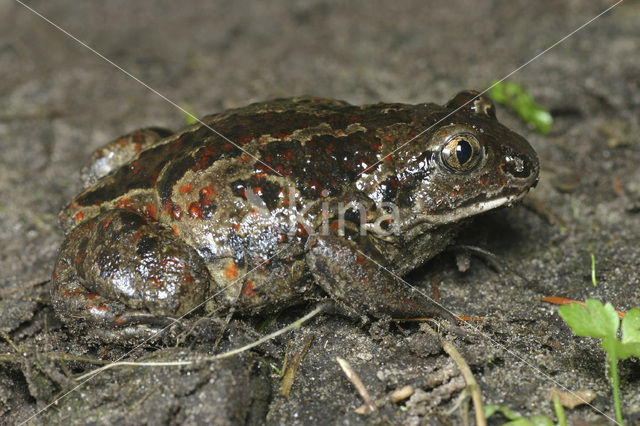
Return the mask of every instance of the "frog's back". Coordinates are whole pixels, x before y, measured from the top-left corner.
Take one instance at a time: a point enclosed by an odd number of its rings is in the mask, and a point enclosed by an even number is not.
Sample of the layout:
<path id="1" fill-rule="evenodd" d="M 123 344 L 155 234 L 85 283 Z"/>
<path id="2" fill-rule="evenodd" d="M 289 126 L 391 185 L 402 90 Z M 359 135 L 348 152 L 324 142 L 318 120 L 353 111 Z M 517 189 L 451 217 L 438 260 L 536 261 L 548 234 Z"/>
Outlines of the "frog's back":
<path id="1" fill-rule="evenodd" d="M 414 111 L 406 105 L 388 104 L 353 106 L 343 101 L 306 97 L 299 97 L 252 104 L 248 106 L 204 117 L 201 124 L 189 127 L 154 144 L 80 194 L 62 214 L 73 223 L 96 215 L 105 208 L 123 208 L 138 211 L 152 220 L 171 222 L 189 214 L 194 217 L 208 216 L 206 203 L 212 200 L 218 185 L 231 186 L 235 194 L 246 200 L 245 188 L 260 188 L 258 193 L 270 209 L 282 199 L 283 188 L 295 187 L 305 201 L 318 199 L 322 195 L 337 195 L 345 191 L 361 172 L 393 150 L 393 144 L 381 129 L 414 120 Z M 206 193 L 197 200 L 185 200 L 183 195 L 194 188 Z"/>

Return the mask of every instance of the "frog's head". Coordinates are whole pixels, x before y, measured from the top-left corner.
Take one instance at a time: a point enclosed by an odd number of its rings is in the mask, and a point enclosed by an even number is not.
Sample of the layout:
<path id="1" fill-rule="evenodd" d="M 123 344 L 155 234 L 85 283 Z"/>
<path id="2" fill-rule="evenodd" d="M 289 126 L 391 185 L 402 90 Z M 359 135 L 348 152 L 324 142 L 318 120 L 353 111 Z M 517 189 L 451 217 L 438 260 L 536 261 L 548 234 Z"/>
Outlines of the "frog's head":
<path id="1" fill-rule="evenodd" d="M 499 123 L 496 118 L 494 106 L 490 99 L 474 91 L 465 91 L 456 95 L 440 109 L 426 117 L 426 127 L 433 126 L 399 155 L 405 159 L 403 170 L 397 172 L 400 178 L 413 183 L 405 201 L 412 207 L 410 215 L 403 215 L 400 229 L 406 230 L 421 224 L 436 226 L 456 223 L 468 217 L 505 205 L 509 205 L 522 198 L 538 182 L 539 164 L 536 153 L 526 140 Z"/>

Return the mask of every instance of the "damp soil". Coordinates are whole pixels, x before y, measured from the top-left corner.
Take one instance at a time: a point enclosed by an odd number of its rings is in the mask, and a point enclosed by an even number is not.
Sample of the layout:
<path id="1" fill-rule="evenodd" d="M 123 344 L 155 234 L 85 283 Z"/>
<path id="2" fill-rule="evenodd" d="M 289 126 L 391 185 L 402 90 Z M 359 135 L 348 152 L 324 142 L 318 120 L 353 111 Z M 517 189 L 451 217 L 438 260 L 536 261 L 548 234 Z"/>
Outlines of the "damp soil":
<path id="1" fill-rule="evenodd" d="M 0 11 L 0 239 L 0 423 L 129 424 L 460 424 L 473 416 L 468 400 L 459 401 L 466 384 L 438 342 L 415 323 L 353 319 L 329 311 L 288 333 L 240 355 L 215 362 L 203 358 L 247 344 L 298 319 L 313 308 L 313 304 L 294 307 L 269 318 L 232 318 L 228 324 L 215 320 L 176 343 L 177 330 L 139 347 L 96 341 L 59 323 L 51 308 L 48 282 L 63 232 L 57 226 L 57 213 L 80 188 L 79 171 L 95 148 L 133 129 L 154 125 L 177 129 L 185 123 L 180 111 L 16 2 L 2 1 Z M 548 295 L 608 301 L 621 311 L 640 306 L 640 46 L 640 2 L 627 0 L 511 76 L 555 116 L 551 133 L 542 137 L 504 108 L 498 107 L 499 120 L 526 137 L 540 154 L 541 180 L 522 205 L 485 214 L 464 230 L 456 245 L 480 247 L 494 256 L 472 254 L 465 273 L 456 268 L 463 248 L 449 249 L 407 277 L 455 313 L 483 319 L 439 330 L 462 353 L 478 381 L 486 404 L 501 403 L 522 414 L 554 415 L 547 395 L 554 386 L 593 391 L 592 407 L 582 405 L 567 411 L 569 424 L 608 424 L 614 416 L 611 391 L 605 375 L 605 356 L 595 340 L 575 337 L 558 316 L 556 307 L 539 300 Z M 191 1 L 187 6 L 160 0 L 138 4 L 119 0 L 106 3 L 29 1 L 28 5 L 175 102 L 201 115 L 270 98 L 308 94 L 355 102 L 444 102 L 460 89 L 483 89 L 492 79 L 500 79 L 613 4 L 609 2 L 448 1 L 436 4 L 415 1 L 255 3 Z M 640 360 L 620 362 L 622 406 L 628 424 L 640 421 Z M 76 377 L 124 355 L 126 360 L 151 361 L 199 360 L 187 366 L 113 368 L 81 384 Z M 336 361 L 338 355 L 349 362 L 379 406 L 378 413 L 358 414 L 361 398 Z M 296 373 L 288 398 L 280 395 L 280 371 L 286 354 L 298 353 L 312 341 Z M 390 393 L 409 384 L 415 389 L 409 398 L 391 403 Z M 591 280 L 591 253 L 596 259 L 597 287 Z M 495 417 L 489 423 L 502 424 L 505 418 Z"/>

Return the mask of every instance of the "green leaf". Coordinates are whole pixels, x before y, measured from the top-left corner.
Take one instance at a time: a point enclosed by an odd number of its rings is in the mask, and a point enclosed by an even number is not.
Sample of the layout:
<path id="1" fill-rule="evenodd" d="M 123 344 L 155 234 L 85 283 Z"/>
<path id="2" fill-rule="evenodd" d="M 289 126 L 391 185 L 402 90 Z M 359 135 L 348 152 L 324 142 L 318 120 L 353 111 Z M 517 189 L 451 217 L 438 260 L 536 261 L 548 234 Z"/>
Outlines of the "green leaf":
<path id="1" fill-rule="evenodd" d="M 515 413 L 504 404 L 493 404 L 491 405 L 486 405 L 482 408 L 484 408 L 484 412 L 485 418 L 488 418 L 497 412 L 499 412 L 505 417 L 510 420 L 515 420 L 522 419 L 522 417 L 516 413 Z"/>
<path id="2" fill-rule="evenodd" d="M 561 306 L 558 310 L 560 315 L 563 319 L 571 328 L 574 333 L 579 336 L 592 337 L 603 339 L 607 337 L 615 339 L 616 338 L 619 321 L 618 314 L 610 303 L 603 306 L 600 301 L 593 299 L 586 299 L 586 307 L 576 303 L 564 306 Z"/>
<path id="3" fill-rule="evenodd" d="M 547 134 L 551 129 L 553 119 L 550 113 L 545 109 L 534 101 L 532 95 L 527 93 L 521 85 L 510 82 L 493 81 L 487 94 L 496 102 L 505 105 L 516 113 L 535 130 L 542 134 Z"/>
<path id="4" fill-rule="evenodd" d="M 531 423 L 532 424 L 536 426 L 554 426 L 554 422 L 549 418 L 545 416 L 539 415 L 532 415 L 529 419 Z"/>
<path id="5" fill-rule="evenodd" d="M 622 341 L 615 340 L 615 357 L 622 360 L 631 357 L 640 357 L 640 309 L 635 308 L 628 311 L 622 321 Z"/>
<path id="6" fill-rule="evenodd" d="M 628 311 L 627 311 L 622 321 L 622 343 L 640 343 L 640 309 L 634 308 Z"/>

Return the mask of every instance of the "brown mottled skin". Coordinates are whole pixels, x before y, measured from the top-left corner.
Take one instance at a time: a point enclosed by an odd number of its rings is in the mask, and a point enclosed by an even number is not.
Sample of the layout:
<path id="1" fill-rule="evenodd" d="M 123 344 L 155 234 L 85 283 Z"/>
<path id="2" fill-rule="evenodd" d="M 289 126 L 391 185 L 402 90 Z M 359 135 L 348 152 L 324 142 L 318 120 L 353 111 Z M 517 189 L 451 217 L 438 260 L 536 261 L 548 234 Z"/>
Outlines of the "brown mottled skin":
<path id="1" fill-rule="evenodd" d="M 444 106 L 432 104 L 379 104 L 355 106 L 336 100 L 305 98 L 283 99 L 248 106 L 205 117 L 203 121 L 239 146 L 232 144 L 199 123 L 174 134 L 161 129 L 145 129 L 128 134 L 96 152 L 92 166 L 85 170 L 85 182 L 89 185 L 60 215 L 67 232 L 53 275 L 52 298 L 56 312 L 67 321 L 98 325 L 115 333 L 126 328 L 163 324 L 192 310 L 207 299 L 207 312 L 225 312 L 232 308 L 243 314 L 278 309 L 324 292 L 344 307 L 362 314 L 410 317 L 447 314 L 426 298 L 404 286 L 374 262 L 401 276 L 446 248 L 459 225 L 469 216 L 518 200 L 537 182 L 538 158 L 528 142 L 498 123 L 491 101 L 470 91 L 458 94 Z M 360 219 L 355 209 L 345 214 L 345 233 L 338 232 L 338 203 L 353 201 L 366 207 L 366 236 L 359 232 Z M 387 221 L 382 203 L 396 203 L 398 223 Z M 328 212 L 324 220 L 320 210 L 323 205 Z M 462 153 L 447 155 L 449 147 Z M 469 105 L 454 111 L 470 99 Z"/>

